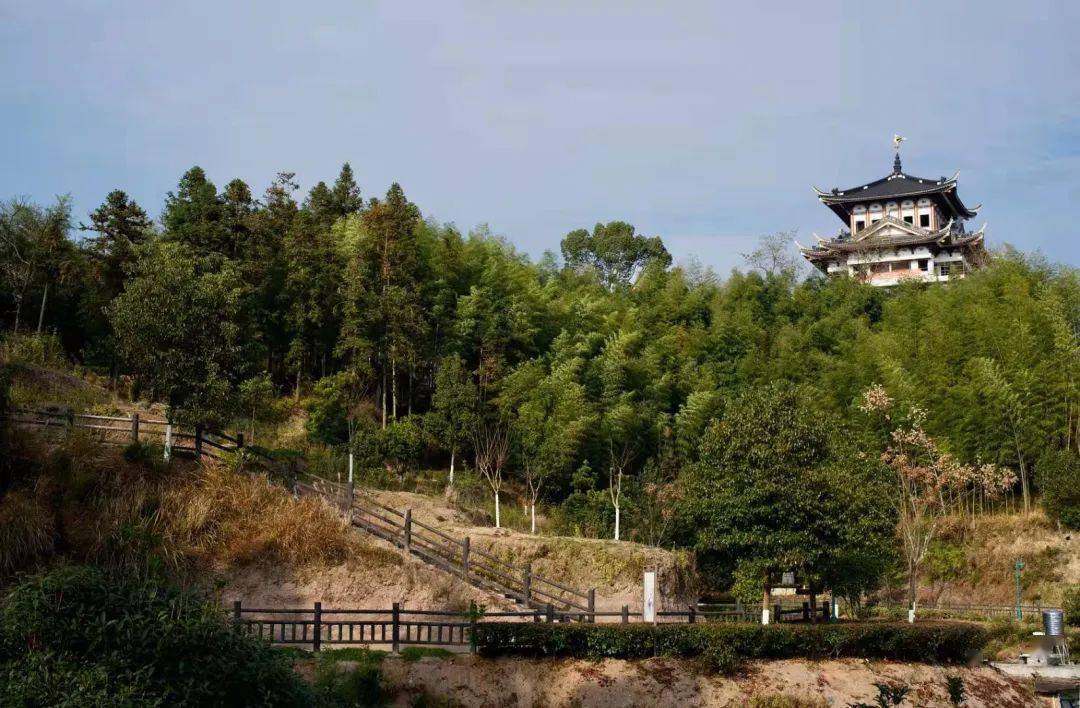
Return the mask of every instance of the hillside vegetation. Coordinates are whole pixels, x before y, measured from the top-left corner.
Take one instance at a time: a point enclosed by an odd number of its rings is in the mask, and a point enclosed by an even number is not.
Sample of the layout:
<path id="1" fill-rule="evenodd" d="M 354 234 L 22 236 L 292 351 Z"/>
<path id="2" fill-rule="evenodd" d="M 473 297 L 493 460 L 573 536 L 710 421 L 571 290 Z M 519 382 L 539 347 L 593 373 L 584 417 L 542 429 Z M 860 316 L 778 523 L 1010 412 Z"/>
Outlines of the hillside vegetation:
<path id="1" fill-rule="evenodd" d="M 105 408 L 139 400 L 177 422 L 247 429 L 257 442 L 294 448 L 280 453 L 308 459 L 310 472 L 329 471 L 350 451 L 363 482 L 400 489 L 420 469 L 452 470 L 487 497 L 484 510 L 493 525 L 552 532 L 693 551 L 705 587 L 755 600 L 786 571 L 856 602 L 863 594 L 900 581 L 914 602 L 943 518 L 1034 510 L 1041 501 L 1055 522 L 1076 525 L 1080 494 L 1080 279 L 1076 270 L 1004 249 L 985 267 L 943 287 L 908 282 L 886 291 L 852 279 L 803 278 L 787 233 L 764 238 L 744 269 L 724 278 L 693 265 L 675 265 L 662 240 L 620 220 L 571 231 L 557 241 L 560 254 L 533 261 L 484 228 L 467 234 L 427 218 L 399 184 L 366 199 L 347 164 L 331 184 L 321 182 L 301 197 L 291 173 L 279 173 L 259 199 L 241 179 L 219 186 L 198 166 L 186 171 L 165 201 L 158 224 L 121 189 L 110 193 L 77 239 L 67 201 L 48 206 L 9 201 L 0 210 L 0 322 L 10 349 L 38 347 L 42 358 L 68 358 L 111 385 L 108 399 L 97 400 L 73 381 L 62 382 L 80 404 Z M 16 401 L 54 397 L 53 380 L 25 367 Z M 25 336 L 31 306 L 40 320 L 35 337 Z"/>

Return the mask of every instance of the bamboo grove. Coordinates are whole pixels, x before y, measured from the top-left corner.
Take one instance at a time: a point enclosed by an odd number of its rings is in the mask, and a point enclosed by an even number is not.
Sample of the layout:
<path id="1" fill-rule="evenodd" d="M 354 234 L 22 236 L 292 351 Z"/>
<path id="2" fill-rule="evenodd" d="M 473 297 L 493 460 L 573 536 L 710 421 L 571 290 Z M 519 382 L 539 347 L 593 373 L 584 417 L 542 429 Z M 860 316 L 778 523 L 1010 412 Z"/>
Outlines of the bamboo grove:
<path id="1" fill-rule="evenodd" d="M 310 440 L 355 451 L 364 464 L 402 470 L 430 467 L 477 470 L 496 496 L 509 478 L 530 504 L 546 503 L 564 530 L 634 539 L 699 548 L 727 583 L 792 566 L 824 578 L 859 559 L 816 556 L 797 542 L 767 558 L 748 559 L 730 519 L 715 516 L 728 504 L 754 505 L 762 499 L 799 500 L 810 480 L 841 508 L 866 507 L 865 521 L 810 521 L 823 546 L 854 548 L 863 523 L 890 535 L 896 512 L 873 507 L 874 489 L 893 489 L 888 467 L 915 463 L 897 456 L 895 428 L 917 417 L 920 443 L 969 476 L 934 493 L 949 513 L 1032 507 L 1044 486 L 1075 478 L 1080 442 L 1080 280 L 1075 269 L 1004 248 L 982 270 L 946 286 L 906 284 L 884 291 L 853 280 L 804 277 L 781 235 L 765 239 L 743 268 L 723 276 L 695 264 L 674 264 L 660 237 L 645 237 L 623 221 L 552 235 L 552 250 L 534 261 L 482 226 L 467 234 L 424 215 L 396 183 L 381 197 L 364 198 L 347 163 L 332 184 L 321 182 L 302 196 L 291 173 L 280 173 L 259 198 L 239 179 L 219 189 L 198 166 L 183 175 L 155 221 L 122 191 L 113 191 L 85 223 L 74 219 L 67 199 L 47 206 L 12 200 L 0 207 L 0 313 L 5 331 L 53 334 L 72 358 L 117 380 L 130 376 L 137 396 L 164 402 L 175 418 L 220 426 L 260 415 L 264 401 L 287 396 L 305 411 Z M 777 531 L 748 511 L 739 521 L 765 535 Z M 895 419 L 883 420 L 884 400 Z M 854 501 L 844 486 L 862 490 Z"/>

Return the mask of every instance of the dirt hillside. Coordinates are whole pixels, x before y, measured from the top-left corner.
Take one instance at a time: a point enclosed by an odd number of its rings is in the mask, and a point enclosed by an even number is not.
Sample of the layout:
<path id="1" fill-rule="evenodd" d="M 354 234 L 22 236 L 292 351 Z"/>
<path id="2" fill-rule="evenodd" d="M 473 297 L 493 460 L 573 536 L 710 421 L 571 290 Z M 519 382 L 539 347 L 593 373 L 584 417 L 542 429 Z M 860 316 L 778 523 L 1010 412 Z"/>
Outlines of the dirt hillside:
<path id="1" fill-rule="evenodd" d="M 473 545 L 516 565 L 532 562 L 533 571 L 551 579 L 583 590 L 595 587 L 597 610 L 617 612 L 625 603 L 634 611 L 639 611 L 642 603 L 642 579 L 645 568 L 657 568 L 661 608 L 682 609 L 695 601 L 697 592 L 693 558 L 689 553 L 672 551 L 630 542 L 526 534 L 506 529 L 472 525 L 465 514 L 456 510 L 440 497 L 397 491 L 367 490 L 369 494 L 383 504 L 400 510 L 413 509 L 413 517 L 456 537 L 469 536 Z"/>
<path id="2" fill-rule="evenodd" d="M 735 679 L 699 673 L 690 663 L 665 658 L 642 661 L 520 660 L 510 659 L 490 660 L 463 656 L 451 658 L 431 658 L 410 662 L 388 657 L 383 665 L 387 683 L 396 694 L 392 706 L 416 705 L 419 696 L 438 699 L 447 696 L 460 706 L 586 706 L 602 708 L 629 706 L 786 706 L 794 707 L 845 706 L 860 702 L 873 705 L 877 696 L 876 682 L 905 685 L 911 689 L 905 705 L 926 706 L 949 705 L 946 676 L 962 676 L 968 698 L 964 705 L 970 708 L 1016 708 L 1043 705 L 1027 688 L 987 667 L 957 668 L 851 660 L 754 662 Z"/>
<path id="3" fill-rule="evenodd" d="M 1025 563 L 1021 576 L 1023 602 L 1030 604 L 1055 605 L 1060 603 L 1063 588 L 1071 584 L 1080 584 L 1080 533 L 1061 529 L 1040 510 L 1025 514 L 1001 514 L 980 516 L 973 520 L 954 520 L 942 531 L 939 542 L 927 558 L 923 599 L 929 602 L 968 604 L 1011 605 L 1015 597 L 1014 563 L 1019 558 Z"/>

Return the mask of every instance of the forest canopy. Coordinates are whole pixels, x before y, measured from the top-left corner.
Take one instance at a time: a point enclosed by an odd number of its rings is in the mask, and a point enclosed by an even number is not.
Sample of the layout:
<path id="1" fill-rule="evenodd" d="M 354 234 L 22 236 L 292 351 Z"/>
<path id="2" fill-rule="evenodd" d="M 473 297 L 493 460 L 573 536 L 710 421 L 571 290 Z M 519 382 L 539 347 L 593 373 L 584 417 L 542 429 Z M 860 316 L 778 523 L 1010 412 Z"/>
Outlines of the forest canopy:
<path id="1" fill-rule="evenodd" d="M 721 277 L 698 266 L 675 265 L 662 240 L 619 220 L 552 236 L 552 251 L 535 262 L 483 227 L 467 234 L 425 216 L 399 184 L 365 200 L 348 164 L 331 184 L 320 182 L 302 196 L 291 173 L 280 173 L 259 197 L 240 179 L 219 189 L 199 166 L 184 173 L 156 222 L 122 190 L 111 192 L 85 225 L 75 223 L 67 199 L 46 207 L 14 200 L 0 206 L 0 316 L 5 331 L 55 333 L 71 357 L 114 378 L 131 375 L 141 396 L 164 402 L 176 420 L 224 426 L 257 414 L 259 402 L 274 394 L 303 400 L 311 440 L 354 450 L 364 462 L 401 468 L 423 464 L 477 469 L 497 495 L 504 475 L 516 479 L 531 501 L 560 505 L 565 528 L 607 535 L 621 523 L 623 537 L 707 547 L 719 573 L 734 579 L 740 572 L 733 555 L 769 568 L 798 563 L 825 581 L 849 558 L 800 555 L 780 538 L 773 558 L 748 559 L 728 530 L 734 516 L 707 522 L 710 514 L 757 488 L 765 496 L 812 481 L 823 510 L 856 506 L 877 534 L 883 512 L 862 496 L 854 499 L 837 479 L 865 478 L 869 490 L 887 438 L 880 421 L 860 410 L 865 392 L 876 384 L 900 411 L 918 411 L 925 430 L 952 457 L 967 465 L 993 464 L 1017 473 L 1009 498 L 1026 505 L 1042 483 L 1040 473 L 1074 476 L 1080 443 L 1080 279 L 1076 270 L 1004 248 L 987 267 L 946 285 L 906 283 L 885 291 L 851 279 L 802 278 L 772 236 L 748 258 L 750 268 Z M 664 516 L 665 494 L 686 494 L 693 484 L 708 488 L 713 505 L 688 505 L 679 519 Z M 853 546 L 851 532 L 810 514 L 819 534 L 870 558 L 874 551 Z M 793 454 L 778 458 L 774 440 L 783 440 Z M 769 435 L 755 434 L 752 419 L 768 427 Z M 724 483 L 745 481 L 725 497 Z"/>

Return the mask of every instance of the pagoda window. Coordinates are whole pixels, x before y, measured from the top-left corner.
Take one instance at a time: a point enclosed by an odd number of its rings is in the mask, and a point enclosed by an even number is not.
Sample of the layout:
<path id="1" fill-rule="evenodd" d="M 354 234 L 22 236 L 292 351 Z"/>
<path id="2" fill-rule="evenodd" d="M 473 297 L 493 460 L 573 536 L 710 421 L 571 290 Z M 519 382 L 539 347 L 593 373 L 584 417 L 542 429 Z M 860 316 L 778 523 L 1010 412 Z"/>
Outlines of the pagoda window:
<path id="1" fill-rule="evenodd" d="M 938 265 L 938 274 L 941 276 L 949 276 L 950 272 L 950 263 L 943 263 Z"/>
<path id="2" fill-rule="evenodd" d="M 920 221 L 919 223 L 920 227 L 929 228 L 931 223 L 930 214 L 926 213 L 922 213 L 924 214 L 920 214 Z"/>
<path id="3" fill-rule="evenodd" d="M 913 224 L 913 215 L 906 215 L 902 217 L 904 222 L 909 224 Z"/>
<path id="4" fill-rule="evenodd" d="M 861 218 L 854 220 L 854 232 L 857 233 L 861 232 L 865 226 L 865 220 Z"/>
<path id="5" fill-rule="evenodd" d="M 924 271 L 928 270 L 929 263 L 929 259 L 919 259 L 918 264 L 919 270 Z"/>

